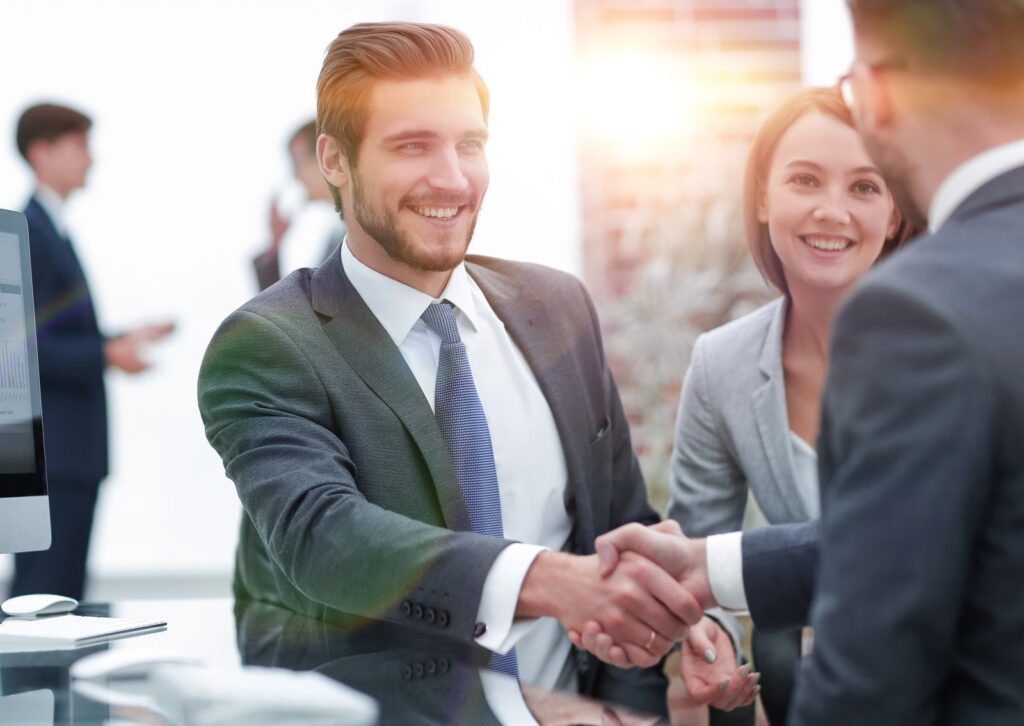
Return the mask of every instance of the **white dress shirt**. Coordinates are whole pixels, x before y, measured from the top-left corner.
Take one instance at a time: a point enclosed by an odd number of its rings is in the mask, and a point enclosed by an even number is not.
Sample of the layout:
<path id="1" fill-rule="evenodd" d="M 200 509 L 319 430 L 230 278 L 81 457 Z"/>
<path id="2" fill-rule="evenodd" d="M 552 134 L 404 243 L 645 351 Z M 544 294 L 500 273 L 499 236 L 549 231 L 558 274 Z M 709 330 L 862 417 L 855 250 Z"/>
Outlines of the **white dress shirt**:
<path id="1" fill-rule="evenodd" d="M 504 537 L 522 543 L 509 546 L 497 557 L 486 579 L 476 621 L 486 624 L 486 631 L 476 642 L 493 651 L 504 653 L 516 646 L 521 681 L 550 689 L 557 685 L 571 647 L 565 632 L 553 617 L 513 622 L 521 584 L 535 557 L 545 548 L 561 550 L 573 528 L 564 501 L 568 475 L 562 446 L 552 413 L 529 366 L 463 264 L 454 269 L 441 298 L 454 304 L 456 321 L 468 358 L 490 433 L 499 488 Z M 427 400 L 433 408 L 441 339 L 419 318 L 435 298 L 372 270 L 353 256 L 346 239 L 341 250 L 343 268 L 348 279 L 397 346 Z"/>
<path id="2" fill-rule="evenodd" d="M 1015 168 L 1024 166 L 1024 138 L 989 149 L 967 160 L 951 172 L 942 182 L 931 200 L 929 212 L 929 231 L 934 234 L 941 228 L 957 208 L 972 194 L 989 181 Z M 742 531 L 720 535 L 710 536 L 707 540 L 707 560 L 709 580 L 713 595 L 721 606 L 728 609 L 747 610 L 747 602 L 742 575 Z"/>

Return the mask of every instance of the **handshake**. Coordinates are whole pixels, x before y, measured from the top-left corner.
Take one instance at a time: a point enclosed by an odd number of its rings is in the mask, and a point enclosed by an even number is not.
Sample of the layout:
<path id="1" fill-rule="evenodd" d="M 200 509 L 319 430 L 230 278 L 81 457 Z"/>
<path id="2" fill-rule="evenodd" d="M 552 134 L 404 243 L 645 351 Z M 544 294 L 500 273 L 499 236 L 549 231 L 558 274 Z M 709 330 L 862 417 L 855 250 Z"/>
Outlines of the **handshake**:
<path id="1" fill-rule="evenodd" d="M 573 644 L 620 668 L 653 666 L 679 641 L 683 641 L 680 663 L 687 706 L 708 704 L 726 710 L 751 703 L 759 691 L 758 674 L 751 673 L 750 666 L 736 667 L 737 659 L 728 635 L 713 621 L 704 616 L 704 610 L 716 606 L 707 571 L 705 540 L 686 538 L 676 522 L 669 520 L 650 527 L 631 523 L 596 539 L 597 555 L 585 557 L 547 551 L 538 556 L 524 579 L 516 612 L 517 617 L 555 616 L 568 633 Z"/>

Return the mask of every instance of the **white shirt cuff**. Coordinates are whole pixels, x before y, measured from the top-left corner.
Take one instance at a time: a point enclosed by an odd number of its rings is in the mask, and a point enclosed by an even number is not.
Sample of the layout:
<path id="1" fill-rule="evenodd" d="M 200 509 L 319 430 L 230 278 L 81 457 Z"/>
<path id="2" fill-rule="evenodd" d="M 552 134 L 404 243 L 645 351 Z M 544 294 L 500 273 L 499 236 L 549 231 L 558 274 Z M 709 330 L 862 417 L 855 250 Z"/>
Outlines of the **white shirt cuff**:
<path id="1" fill-rule="evenodd" d="M 725 534 L 709 536 L 706 542 L 708 576 L 712 594 L 721 607 L 731 610 L 747 610 L 748 606 L 743 580 L 742 539 L 742 531 Z"/>
<path id="2" fill-rule="evenodd" d="M 516 643 L 538 620 L 534 618 L 515 621 L 514 616 L 523 580 L 537 555 L 548 548 L 539 546 L 515 543 L 502 550 L 494 562 L 485 580 L 477 615 L 477 622 L 486 625 L 485 633 L 474 640 L 478 645 L 498 653 L 506 654 Z"/>

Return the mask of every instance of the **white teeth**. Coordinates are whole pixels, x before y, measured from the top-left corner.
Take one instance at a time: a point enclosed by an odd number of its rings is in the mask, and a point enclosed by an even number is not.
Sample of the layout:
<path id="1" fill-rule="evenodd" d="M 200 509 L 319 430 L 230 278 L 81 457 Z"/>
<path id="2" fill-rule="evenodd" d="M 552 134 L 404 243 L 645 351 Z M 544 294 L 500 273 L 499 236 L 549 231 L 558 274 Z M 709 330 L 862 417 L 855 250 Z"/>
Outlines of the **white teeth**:
<path id="1" fill-rule="evenodd" d="M 459 212 L 459 207 L 449 208 L 431 208 L 413 207 L 414 211 L 423 216 L 432 217 L 443 219 L 448 219 L 455 216 Z"/>
<path id="2" fill-rule="evenodd" d="M 813 236 L 802 236 L 803 241 L 814 248 L 825 251 L 840 251 L 852 245 L 850 240 L 841 238 Z"/>

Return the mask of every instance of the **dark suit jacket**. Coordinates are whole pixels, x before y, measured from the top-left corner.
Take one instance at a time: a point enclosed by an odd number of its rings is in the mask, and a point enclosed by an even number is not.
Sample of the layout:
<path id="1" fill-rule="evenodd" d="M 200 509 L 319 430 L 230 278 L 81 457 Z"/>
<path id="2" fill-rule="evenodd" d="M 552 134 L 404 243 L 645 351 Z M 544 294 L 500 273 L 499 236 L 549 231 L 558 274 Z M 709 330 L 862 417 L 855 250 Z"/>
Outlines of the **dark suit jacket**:
<path id="1" fill-rule="evenodd" d="M 822 492 L 820 561 L 811 623 L 815 630 L 814 653 L 804 662 L 790 721 L 797 724 L 1014 724 L 1024 723 L 1024 338 L 1024 166 L 987 183 L 968 198 L 936 234 L 921 239 L 869 274 L 840 314 L 835 325 L 819 446 Z M 744 559 L 755 555 L 773 575 L 744 580 L 754 616 L 795 617 L 806 603 L 815 534 L 812 524 L 759 537 L 744 536 Z M 795 553 L 787 568 L 778 560 L 782 549 Z"/>
<path id="2" fill-rule="evenodd" d="M 298 270 L 233 313 L 213 337 L 199 376 L 199 400 L 207 435 L 236 486 L 245 511 L 236 565 L 236 592 L 241 596 L 273 602 L 312 617 L 338 618 L 343 612 L 395 622 L 472 644 L 475 618 L 485 577 L 498 554 L 510 542 L 473 533 L 452 464 L 431 408 L 396 346 L 344 275 L 340 255 L 333 255 L 317 270 Z M 575 525 L 570 544 L 572 552 L 592 553 L 595 536 L 629 521 L 654 522 L 658 516 L 650 509 L 615 384 L 606 363 L 594 308 L 580 283 L 568 275 L 536 266 L 476 257 L 467 259 L 467 267 L 529 364 L 553 412 L 568 466 L 567 507 Z M 601 667 L 582 654 L 579 660 L 589 692 L 604 696 L 594 680 Z M 630 704 L 651 710 L 649 702 Z"/>
<path id="3" fill-rule="evenodd" d="M 59 234 L 41 205 L 32 197 L 24 211 L 28 223 L 36 321 L 47 470 L 49 484 L 96 484 L 106 476 L 108 469 L 107 413 L 104 381 L 104 340 L 99 330 L 88 286 L 71 242 Z"/>

